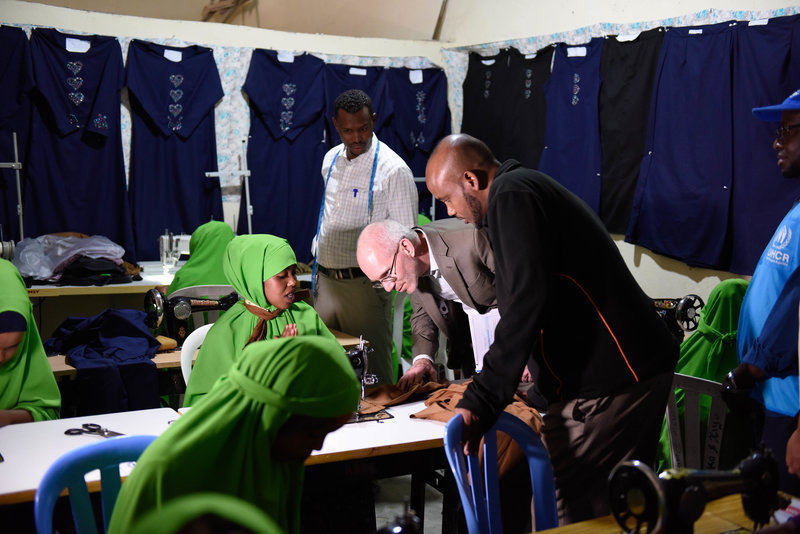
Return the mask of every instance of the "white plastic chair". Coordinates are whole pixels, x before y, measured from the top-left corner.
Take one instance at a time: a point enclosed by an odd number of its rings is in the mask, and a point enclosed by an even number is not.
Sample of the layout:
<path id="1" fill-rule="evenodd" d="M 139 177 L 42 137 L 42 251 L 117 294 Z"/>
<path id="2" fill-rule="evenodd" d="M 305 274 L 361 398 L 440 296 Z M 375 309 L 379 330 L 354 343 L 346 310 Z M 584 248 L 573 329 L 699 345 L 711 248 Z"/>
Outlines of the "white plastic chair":
<path id="1" fill-rule="evenodd" d="M 667 406 L 666 414 L 670 445 L 672 468 L 686 467 L 697 469 L 717 469 L 725 424 L 727 406 L 721 396 L 721 383 L 688 375 L 675 373 L 673 386 Z M 711 400 L 708 416 L 704 446 L 701 447 L 701 418 L 700 395 L 707 395 Z M 675 389 L 682 389 L 684 393 L 683 434 L 681 430 L 680 417 L 677 405 Z"/>
<path id="2" fill-rule="evenodd" d="M 210 298 L 215 299 L 229 294 L 235 291 L 231 285 L 199 285 L 179 289 L 167 295 L 167 299 L 179 296 L 197 298 Z M 220 310 L 208 311 L 200 310 L 192 313 L 191 316 L 195 328 L 206 323 L 212 323 L 218 320 L 220 314 Z"/>
<path id="3" fill-rule="evenodd" d="M 181 371 L 186 385 L 187 384 L 192 370 L 193 361 L 193 357 L 196 351 L 202 344 L 208 332 L 214 323 L 209 323 L 197 328 L 189 334 L 183 344 L 181 350 L 180 363 L 181 361 Z"/>

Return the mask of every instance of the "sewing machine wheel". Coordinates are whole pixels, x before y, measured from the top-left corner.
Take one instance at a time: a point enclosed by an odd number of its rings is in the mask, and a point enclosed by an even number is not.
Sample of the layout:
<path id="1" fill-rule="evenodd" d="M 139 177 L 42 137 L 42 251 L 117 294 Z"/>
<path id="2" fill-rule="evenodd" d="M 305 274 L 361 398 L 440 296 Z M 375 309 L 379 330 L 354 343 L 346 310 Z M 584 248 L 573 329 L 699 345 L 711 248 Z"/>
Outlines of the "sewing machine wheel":
<path id="1" fill-rule="evenodd" d="M 658 480 L 654 472 L 647 465 L 635 460 L 631 462 L 624 462 L 616 466 L 609 477 L 609 502 L 612 514 L 625 533 L 637 533 L 641 532 L 658 533 L 662 531 L 662 521 L 666 507 L 666 500 Z"/>
<path id="2" fill-rule="evenodd" d="M 703 300 L 698 295 L 691 294 L 682 298 L 677 304 L 675 317 L 678 324 L 684 331 L 694 331 L 698 326 L 700 315 L 700 311 L 704 305 Z"/>
<path id="3" fill-rule="evenodd" d="M 154 329 L 160 326 L 164 318 L 165 307 L 163 295 L 156 289 L 152 289 L 145 293 L 144 310 L 147 313 L 145 322 L 148 327 Z"/>

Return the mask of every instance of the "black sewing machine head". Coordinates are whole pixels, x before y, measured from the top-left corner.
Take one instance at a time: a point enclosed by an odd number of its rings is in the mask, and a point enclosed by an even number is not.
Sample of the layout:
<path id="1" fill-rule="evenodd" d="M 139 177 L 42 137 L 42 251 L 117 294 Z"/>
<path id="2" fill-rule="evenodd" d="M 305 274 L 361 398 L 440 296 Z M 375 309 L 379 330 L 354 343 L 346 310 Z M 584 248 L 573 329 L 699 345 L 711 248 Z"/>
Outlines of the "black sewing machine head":
<path id="1" fill-rule="evenodd" d="M 220 298 L 174 297 L 167 299 L 156 289 L 152 289 L 145 294 L 144 309 L 147 315 L 145 321 L 148 327 L 154 329 L 159 327 L 162 323 L 166 324 L 166 336 L 175 339 L 180 347 L 188 335 L 188 320 L 192 313 L 203 311 L 223 311 L 228 309 L 239 300 L 239 296 L 235 291 Z"/>
<path id="2" fill-rule="evenodd" d="M 652 533 L 676 534 L 693 533 L 693 523 L 703 514 L 707 502 L 732 494 L 741 493 L 744 511 L 757 527 L 768 522 L 773 512 L 788 505 L 788 500 L 778 494 L 778 478 L 777 467 L 771 451 L 763 448 L 742 461 L 736 468 L 730 471 L 698 470 L 684 468 L 666 470 L 658 478 L 648 466 L 637 461 L 620 463 L 612 472 L 609 481 L 609 502 L 612 514 L 625 533 L 647 532 Z"/>
<path id="3" fill-rule="evenodd" d="M 700 311 L 704 305 L 703 301 L 698 295 L 690 294 L 680 299 L 660 298 L 653 300 L 656 311 L 662 318 L 669 329 L 681 342 L 684 338 L 684 333 L 695 330 L 698 326 L 700 315 Z"/>
<path id="4" fill-rule="evenodd" d="M 377 378 L 375 374 L 368 373 L 368 355 L 374 351 L 371 347 L 367 347 L 362 336 L 358 345 L 346 351 L 347 356 L 354 369 L 357 378 L 361 384 L 361 398 L 363 402 L 365 386 L 373 385 L 377 383 Z"/>

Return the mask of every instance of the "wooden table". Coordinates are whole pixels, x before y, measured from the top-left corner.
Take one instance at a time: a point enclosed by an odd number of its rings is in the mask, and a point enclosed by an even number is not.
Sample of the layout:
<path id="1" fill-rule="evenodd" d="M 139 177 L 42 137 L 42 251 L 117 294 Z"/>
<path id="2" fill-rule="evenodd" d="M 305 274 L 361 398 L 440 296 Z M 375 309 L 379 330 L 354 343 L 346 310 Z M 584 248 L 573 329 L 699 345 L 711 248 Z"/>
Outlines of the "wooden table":
<path id="1" fill-rule="evenodd" d="M 753 522 L 746 516 L 742 507 L 741 495 L 737 494 L 724 497 L 708 503 L 703 515 L 694 525 L 694 534 L 720 534 L 745 529 L 749 532 L 753 526 Z M 604 517 L 543 531 L 554 534 L 619 534 L 622 530 L 614 518 L 610 515 Z"/>
<path id="2" fill-rule="evenodd" d="M 156 364 L 156 368 L 161 369 L 180 368 L 180 360 L 181 350 L 180 348 L 157 353 L 152 359 Z M 47 357 L 56 378 L 73 375 L 77 373 L 77 369 L 73 366 L 66 362 L 66 356 L 62 354 Z M 346 350 L 357 346 L 359 342 L 359 338 L 332 329 L 331 331 Z M 196 352 L 193 361 L 197 354 Z"/>

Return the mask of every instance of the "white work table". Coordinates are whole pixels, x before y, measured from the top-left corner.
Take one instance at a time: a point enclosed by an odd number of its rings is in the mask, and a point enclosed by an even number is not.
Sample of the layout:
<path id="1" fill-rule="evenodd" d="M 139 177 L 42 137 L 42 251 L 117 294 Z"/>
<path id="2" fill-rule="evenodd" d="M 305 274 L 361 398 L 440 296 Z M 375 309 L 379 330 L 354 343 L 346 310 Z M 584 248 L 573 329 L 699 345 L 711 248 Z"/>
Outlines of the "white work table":
<path id="1" fill-rule="evenodd" d="M 5 460 L 0 463 L 0 504 L 8 504 L 32 501 L 40 481 L 51 464 L 63 454 L 82 446 L 105 438 L 93 434 L 67 435 L 63 433 L 70 428 L 78 428 L 85 423 L 95 423 L 114 431 L 127 435 L 160 435 L 180 414 L 169 407 L 156 409 L 87 416 L 47 421 L 10 425 L 0 428 L 0 452 Z M 99 472 L 95 472 L 86 479 L 96 483 L 94 489 L 90 483 L 90 489 L 95 490 L 99 487 Z"/>

